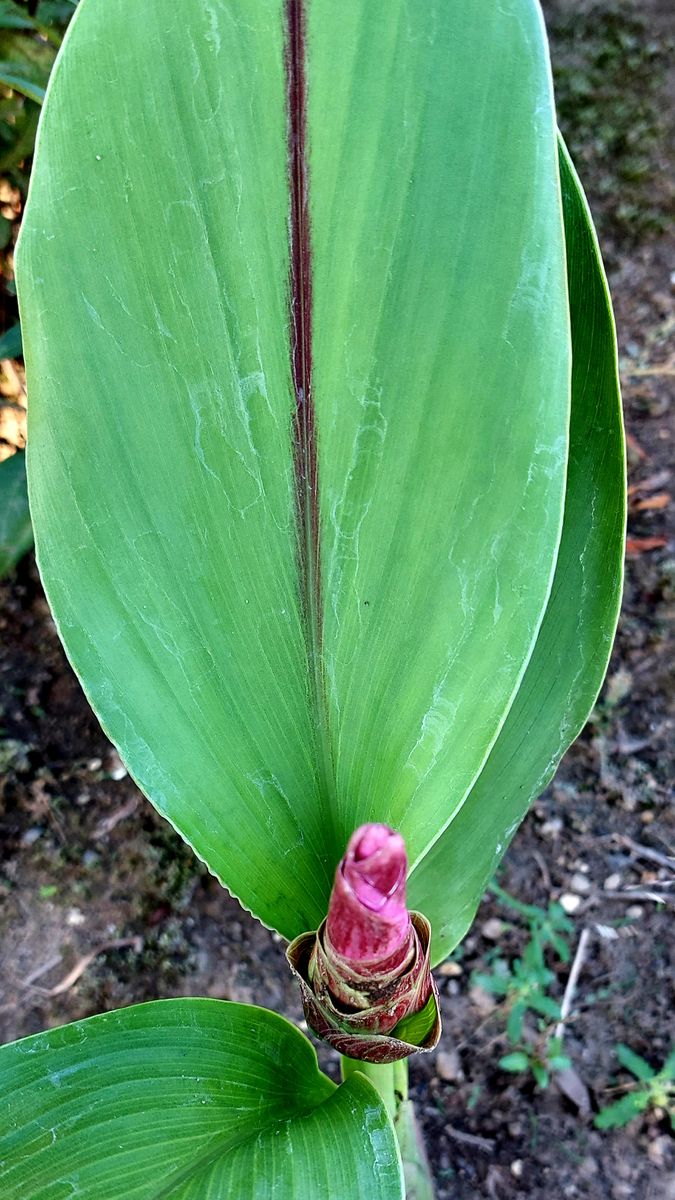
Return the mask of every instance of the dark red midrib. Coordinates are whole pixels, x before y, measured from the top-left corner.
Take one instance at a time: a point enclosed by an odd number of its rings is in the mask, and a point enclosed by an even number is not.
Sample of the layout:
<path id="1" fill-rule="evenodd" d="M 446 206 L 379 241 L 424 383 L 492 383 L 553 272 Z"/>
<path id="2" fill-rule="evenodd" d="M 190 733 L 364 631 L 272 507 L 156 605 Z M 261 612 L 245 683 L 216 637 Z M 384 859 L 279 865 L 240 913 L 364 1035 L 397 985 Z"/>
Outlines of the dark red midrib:
<path id="1" fill-rule="evenodd" d="M 322 616 L 318 464 L 315 411 L 312 390 L 312 253 L 310 233 L 309 184 L 307 137 L 306 15 L 304 0 L 286 0 L 286 58 L 288 113 L 288 151 L 290 207 L 290 352 L 294 394 L 293 445 L 300 587 L 314 715 L 324 786 L 330 797 L 334 789 L 322 656 L 323 621 Z"/>

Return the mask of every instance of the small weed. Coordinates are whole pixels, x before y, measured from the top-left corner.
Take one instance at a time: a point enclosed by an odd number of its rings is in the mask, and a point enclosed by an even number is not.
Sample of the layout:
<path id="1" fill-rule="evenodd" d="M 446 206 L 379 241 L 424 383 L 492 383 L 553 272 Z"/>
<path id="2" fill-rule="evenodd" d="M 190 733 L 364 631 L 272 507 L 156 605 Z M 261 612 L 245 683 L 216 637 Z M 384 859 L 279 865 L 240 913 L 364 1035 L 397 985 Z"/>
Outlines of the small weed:
<path id="1" fill-rule="evenodd" d="M 662 1068 L 658 1072 L 643 1058 L 624 1044 L 618 1044 L 615 1048 L 617 1058 L 622 1066 L 633 1076 L 636 1082 L 624 1086 L 625 1093 L 618 1100 L 602 1109 L 595 1118 L 596 1128 L 603 1129 L 622 1127 L 649 1109 L 661 1109 L 666 1112 L 675 1131 L 675 1048 L 671 1051 Z"/>
<path id="2" fill-rule="evenodd" d="M 560 1020 L 560 1005 L 549 989 L 556 983 L 556 975 L 547 962 L 547 955 L 566 964 L 571 958 L 567 936 L 574 927 L 559 904 L 552 903 L 545 909 L 520 902 L 493 882 L 490 889 L 505 906 L 526 919 L 530 936 L 521 957 L 510 961 L 500 957 L 492 959 L 492 972 L 474 972 L 472 981 L 488 993 L 502 998 L 501 1008 L 506 1014 L 506 1036 L 513 1049 L 498 1061 L 502 1069 L 515 1073 L 530 1072 L 538 1086 L 544 1088 L 548 1085 L 551 1073 L 570 1067 L 570 1062 L 562 1052 L 562 1039 L 554 1035 L 552 1025 Z M 527 1028 L 527 1016 L 535 1019 L 537 1029 Z"/>
<path id="3" fill-rule="evenodd" d="M 514 1051 L 502 1057 L 499 1061 L 499 1066 L 504 1070 L 516 1073 L 531 1071 L 537 1085 L 544 1089 L 548 1086 L 550 1074 L 570 1067 L 571 1063 L 569 1058 L 562 1053 L 562 1039 L 558 1037 L 546 1039 L 543 1049 L 543 1054 L 538 1048 L 530 1046 L 524 1049 Z"/>

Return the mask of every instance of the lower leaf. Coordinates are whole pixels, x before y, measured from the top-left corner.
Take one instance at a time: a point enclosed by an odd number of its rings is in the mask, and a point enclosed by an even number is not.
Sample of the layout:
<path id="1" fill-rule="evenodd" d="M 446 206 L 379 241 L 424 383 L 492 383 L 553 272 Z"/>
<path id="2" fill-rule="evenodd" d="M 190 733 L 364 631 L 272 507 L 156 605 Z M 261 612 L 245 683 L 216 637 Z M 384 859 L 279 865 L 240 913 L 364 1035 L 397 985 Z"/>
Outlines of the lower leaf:
<path id="1" fill-rule="evenodd" d="M 332 1194 L 344 1200 L 402 1200 L 403 1189 L 400 1160 L 393 1128 L 378 1093 L 366 1079 L 357 1075 L 338 1088 L 319 1071 L 315 1053 L 307 1039 L 288 1021 L 262 1008 L 206 999 L 178 999 L 139 1005 L 52 1030 L 0 1048 L 0 1193 L 4 1200 L 209 1200 L 266 1200 L 276 1195 L 305 1200 Z"/>

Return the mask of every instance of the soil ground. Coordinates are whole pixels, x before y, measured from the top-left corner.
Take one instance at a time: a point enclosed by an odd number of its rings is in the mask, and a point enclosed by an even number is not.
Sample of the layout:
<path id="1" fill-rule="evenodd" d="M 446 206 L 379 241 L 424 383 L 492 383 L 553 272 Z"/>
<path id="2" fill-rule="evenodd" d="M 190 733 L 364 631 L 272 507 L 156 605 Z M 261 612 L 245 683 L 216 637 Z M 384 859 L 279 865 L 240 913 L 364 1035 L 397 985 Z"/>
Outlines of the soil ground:
<path id="1" fill-rule="evenodd" d="M 592 719 L 520 830 L 498 880 L 511 897 L 543 908 L 562 897 L 574 928 L 567 936 L 574 956 L 583 930 L 585 950 L 564 1039 L 573 1068 L 564 1091 L 554 1082 L 542 1090 L 528 1074 L 509 1074 L 497 1064 L 507 1048 L 504 1007 L 472 979 L 474 971 L 491 971 L 496 953 L 514 960 L 528 943 L 527 923 L 497 896 L 488 895 L 461 950 L 438 973 L 445 1027 L 439 1053 L 411 1063 L 412 1089 L 427 1137 L 440 1200 L 508 1200 L 518 1197 L 600 1200 L 664 1200 L 675 1197 L 675 1143 L 666 1114 L 657 1109 L 616 1131 L 599 1132 L 592 1115 L 631 1081 L 614 1054 L 623 1041 L 658 1067 L 672 1045 L 675 971 L 672 919 L 673 781 L 675 560 L 673 484 L 674 248 L 666 233 L 674 195 L 666 150 L 673 133 L 675 20 L 669 3 L 558 2 L 547 4 L 562 121 L 596 214 L 616 308 L 629 445 L 629 547 L 623 616 L 608 679 Z M 161 996 L 204 995 L 260 1003 L 302 1021 L 280 943 L 225 894 L 135 788 L 95 720 L 61 651 L 31 555 L 0 588 L 0 1042 L 114 1007 Z M 570 978 L 570 964 L 554 959 L 550 994 L 560 1001 Z"/>

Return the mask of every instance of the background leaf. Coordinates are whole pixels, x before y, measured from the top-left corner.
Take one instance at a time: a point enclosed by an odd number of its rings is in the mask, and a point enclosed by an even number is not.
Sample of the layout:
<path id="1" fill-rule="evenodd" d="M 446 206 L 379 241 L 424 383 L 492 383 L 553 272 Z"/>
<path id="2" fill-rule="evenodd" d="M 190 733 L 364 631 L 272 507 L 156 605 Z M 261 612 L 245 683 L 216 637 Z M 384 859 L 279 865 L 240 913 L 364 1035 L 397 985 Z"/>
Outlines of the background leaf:
<path id="1" fill-rule="evenodd" d="M 0 82 L 39 104 L 43 102 L 48 79 L 54 63 L 56 52 L 54 45 L 34 36 L 28 36 L 21 30 L 3 29 L 0 23 Z"/>
<path id="2" fill-rule="evenodd" d="M 643 1081 L 649 1080 L 653 1078 L 655 1074 L 654 1070 L 648 1062 L 627 1046 L 623 1044 L 616 1045 L 616 1056 L 620 1063 L 637 1079 Z"/>
<path id="3" fill-rule="evenodd" d="M 646 1108 L 649 1102 L 649 1094 L 645 1092 L 634 1092 L 626 1095 L 614 1103 L 602 1109 L 594 1119 L 595 1126 L 600 1129 L 623 1127 L 636 1117 Z"/>
<path id="4" fill-rule="evenodd" d="M 401 1177 L 393 1129 L 374 1087 L 359 1074 L 338 1089 L 318 1068 L 315 1054 L 307 1039 L 286 1020 L 260 1008 L 209 1000 L 180 999 L 140 1005 L 48 1031 L 0 1049 L 0 1178 L 3 1200 L 55 1200 L 74 1195 L 100 1200 L 204 1200 L 224 1196 L 260 1200 L 280 1196 L 309 1200 L 328 1194 L 351 1200 L 402 1200 Z"/>
<path id="5" fill-rule="evenodd" d="M 41 105 L 45 95 L 45 89 L 40 85 L 26 78 L 9 63 L 0 61 L 0 83 L 19 93 Z"/>
<path id="6" fill-rule="evenodd" d="M 22 450 L 17 452 L 0 462 L 0 579 L 4 577 L 20 560 L 33 544 L 33 533 L 29 509 L 26 479 L 25 454 Z"/>
<path id="7" fill-rule="evenodd" d="M 20 323 L 17 323 L 0 335 L 0 359 L 7 358 L 13 359 L 22 356 L 22 345 L 21 328 Z"/>
<path id="8" fill-rule="evenodd" d="M 432 924 L 432 962 L 443 960 L 469 928 L 487 883 L 529 806 L 550 780 L 565 750 L 582 729 L 600 688 L 608 662 L 621 599 L 625 512 L 625 461 L 615 333 L 607 286 L 588 207 L 572 164 L 561 141 L 560 160 L 566 235 L 573 356 L 570 449 L 563 532 L 552 592 L 537 642 L 512 708 L 478 780 L 455 819 L 424 859 L 414 866 L 410 886 L 410 903 L 426 913 Z"/>
<path id="9" fill-rule="evenodd" d="M 519 1072 L 527 1070 L 530 1065 L 530 1060 L 525 1052 L 521 1051 L 515 1051 L 506 1055 L 499 1059 L 498 1064 L 502 1069 L 511 1072 Z"/>
<path id="10" fill-rule="evenodd" d="M 12 0 L 0 0 L 0 29 L 6 28 L 23 29 L 29 30 L 33 28 L 33 23 L 26 10 L 21 8 Z"/>
<path id="11" fill-rule="evenodd" d="M 29 476 L 41 574 L 67 651 L 104 726 L 140 785 L 214 871 L 256 914 L 290 938 L 323 917 L 335 865 L 354 826 L 373 818 L 399 827 L 418 861 L 463 803 L 509 711 L 539 629 L 555 565 L 565 487 L 569 386 L 568 314 L 550 76 L 540 12 L 533 0 L 507 0 L 493 7 L 440 5 L 430 26 L 426 8 L 395 0 L 385 21 L 365 2 L 338 9 L 324 0 L 307 3 L 307 120 L 313 277 L 313 392 L 318 452 L 321 591 L 309 589 L 316 616 L 308 634 L 297 544 L 289 310 L 288 186 L 284 7 L 280 0 L 236 0 L 212 10 L 186 0 L 178 17 L 162 3 L 82 0 L 52 78 L 18 255 L 18 275 L 30 393 Z"/>

